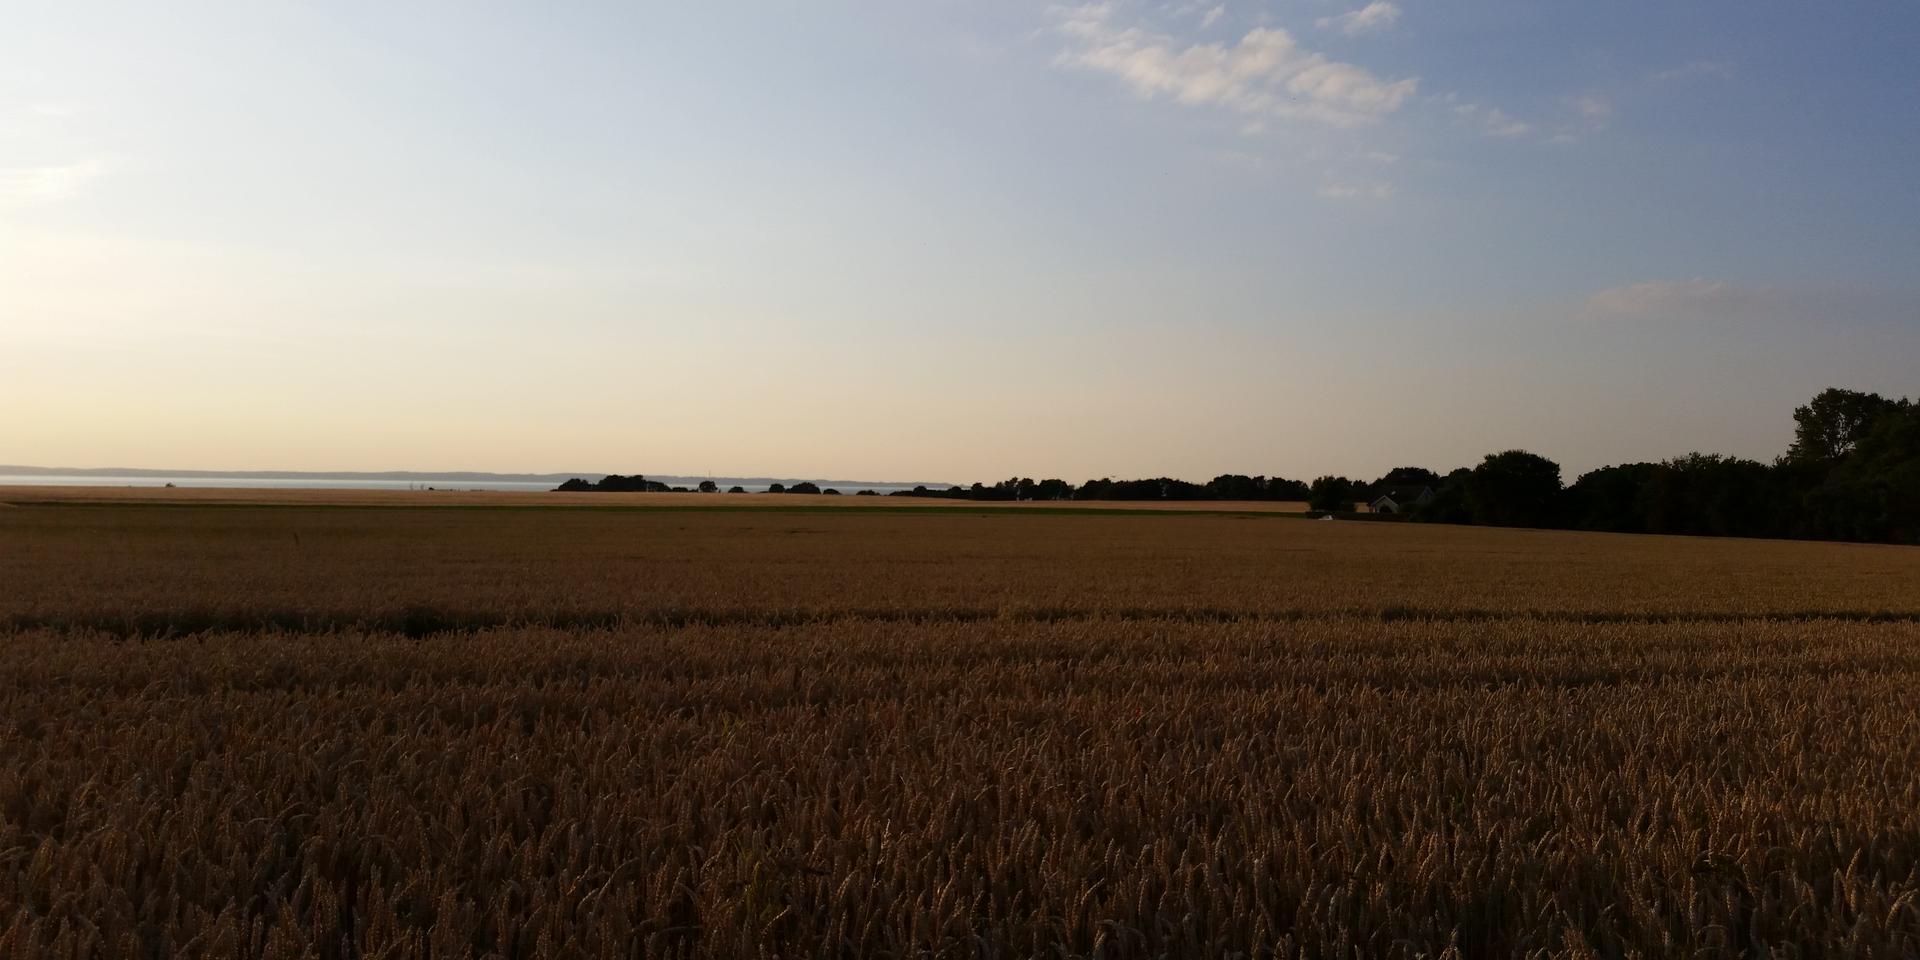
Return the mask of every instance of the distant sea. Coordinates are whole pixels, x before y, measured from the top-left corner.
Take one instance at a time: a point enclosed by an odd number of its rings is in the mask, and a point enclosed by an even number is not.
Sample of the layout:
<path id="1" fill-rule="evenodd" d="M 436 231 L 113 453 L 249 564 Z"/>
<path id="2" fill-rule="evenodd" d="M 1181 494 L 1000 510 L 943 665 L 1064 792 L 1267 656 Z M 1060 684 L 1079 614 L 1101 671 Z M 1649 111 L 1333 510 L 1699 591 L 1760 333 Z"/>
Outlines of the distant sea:
<path id="1" fill-rule="evenodd" d="M 321 474 L 276 475 L 191 473 L 172 476 L 161 472 L 115 473 L 89 471 L 84 473 L 38 472 L 0 472 L 0 485 L 120 487 L 238 488 L 255 489 L 417 490 L 504 491 L 533 492 L 550 491 L 572 475 L 595 481 L 605 474 L 559 474 L 551 476 L 429 474 L 340 476 Z M 915 484 L 811 480 L 824 488 L 832 487 L 844 494 L 870 489 L 881 495 L 914 488 Z M 738 485 L 749 492 L 764 492 L 776 481 L 788 486 L 807 478 L 786 479 L 712 477 L 722 491 Z M 648 476 L 671 486 L 695 487 L 707 477 Z M 944 489 L 948 484 L 924 484 L 934 489 Z"/>

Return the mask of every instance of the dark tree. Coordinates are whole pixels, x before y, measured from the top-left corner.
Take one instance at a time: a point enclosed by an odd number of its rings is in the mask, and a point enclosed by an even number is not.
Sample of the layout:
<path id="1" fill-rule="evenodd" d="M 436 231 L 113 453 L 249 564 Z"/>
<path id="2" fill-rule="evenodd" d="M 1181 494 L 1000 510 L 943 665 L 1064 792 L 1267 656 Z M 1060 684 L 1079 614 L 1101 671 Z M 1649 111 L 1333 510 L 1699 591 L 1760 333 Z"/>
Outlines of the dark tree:
<path id="1" fill-rule="evenodd" d="M 1767 465 L 1738 458 L 1695 453 L 1662 463 L 1643 490 L 1642 499 L 1648 512 L 1647 532 L 1721 536 L 1769 536 L 1785 534 L 1784 518 L 1792 509 L 1778 492 L 1774 473 Z"/>
<path id="2" fill-rule="evenodd" d="M 1807 498 L 1808 508 L 1816 515 L 1821 535 L 1849 539 L 1920 543 L 1920 405 L 1904 403 L 1882 416 L 1857 438 L 1850 453 Z"/>
<path id="3" fill-rule="evenodd" d="M 818 485 L 808 481 L 800 481 L 785 490 L 787 493 L 798 494 L 817 494 L 821 493 L 821 489 Z"/>
<path id="4" fill-rule="evenodd" d="M 1442 477 L 1433 471 L 1422 467 L 1395 467 L 1373 483 L 1370 488 L 1377 490 L 1388 487 L 1413 487 L 1426 486 L 1438 489 L 1442 482 Z"/>
<path id="5" fill-rule="evenodd" d="M 1647 529 L 1648 517 L 1647 489 L 1662 467 L 1652 463 L 1634 463 L 1599 468 L 1581 476 L 1568 490 L 1566 518 L 1571 525 L 1580 529 L 1615 532 L 1643 532 Z"/>
<path id="6" fill-rule="evenodd" d="M 1315 479 L 1309 487 L 1309 508 L 1316 511 L 1341 512 L 1352 510 L 1358 491 L 1354 483 L 1346 477 L 1332 476 L 1322 476 Z"/>
<path id="7" fill-rule="evenodd" d="M 1556 462 L 1523 450 L 1510 450 L 1488 456 L 1472 472 L 1465 485 L 1466 505 L 1474 523 L 1507 526 L 1551 527 L 1558 518 L 1558 500 L 1562 491 L 1560 467 Z"/>
<path id="8" fill-rule="evenodd" d="M 823 495 L 840 496 L 841 492 L 835 488 L 827 488 L 820 491 Z"/>
<path id="9" fill-rule="evenodd" d="M 731 487 L 727 491 L 728 494 L 743 494 L 747 492 L 744 487 L 736 485 Z"/>
<path id="10" fill-rule="evenodd" d="M 942 490 L 935 490 L 922 485 L 918 485 L 910 490 L 895 491 L 887 495 L 894 496 L 940 499 L 966 499 L 969 495 L 969 490 L 956 486 L 952 486 Z"/>
<path id="11" fill-rule="evenodd" d="M 718 485 L 710 479 L 701 481 L 698 485 L 698 491 L 704 493 L 713 493 L 718 492 Z"/>
<path id="12" fill-rule="evenodd" d="M 1282 501 L 1304 501 L 1309 499 L 1311 494 L 1309 485 L 1303 481 L 1274 477 L 1267 481 L 1267 499 Z"/>
<path id="13" fill-rule="evenodd" d="M 1215 477 L 1205 485 L 1210 498 L 1222 500 L 1257 500 L 1266 499 L 1266 485 L 1264 477 L 1255 477 L 1228 474 Z"/>
<path id="14" fill-rule="evenodd" d="M 1040 481 L 1032 486 L 1030 499 L 1055 501 L 1070 500 L 1074 494 L 1074 488 L 1064 480 L 1056 478 L 1048 478 Z"/>
<path id="15" fill-rule="evenodd" d="M 1307 500 L 1310 496 L 1309 486 L 1301 482 L 1278 477 L 1254 476 L 1226 474 L 1215 477 L 1205 485 L 1208 496 L 1213 499 L 1254 501 L 1263 500 Z"/>
<path id="16" fill-rule="evenodd" d="M 783 493 L 787 492 L 787 488 L 781 483 L 776 482 L 770 484 L 767 491 L 769 493 Z"/>
<path id="17" fill-rule="evenodd" d="M 572 478 L 565 481 L 556 488 L 556 492 L 587 492 L 595 489 L 593 484 L 581 478 Z"/>
<path id="18" fill-rule="evenodd" d="M 1213 499 L 1205 486 L 1177 479 L 1161 477 L 1149 479 L 1115 481 L 1108 479 L 1087 482 L 1077 492 L 1076 499 L 1134 501 L 1174 500 L 1181 501 Z"/>
<path id="19" fill-rule="evenodd" d="M 1113 499 L 1108 494 L 1113 485 L 1113 481 L 1109 477 L 1100 479 L 1090 479 L 1079 486 L 1076 491 L 1075 498 L 1081 500 L 1100 500 Z"/>
<path id="20" fill-rule="evenodd" d="M 1436 497 L 1432 502 L 1416 508 L 1410 518 L 1418 521 L 1465 524 L 1474 522 L 1467 501 L 1467 491 L 1473 472 L 1467 468 L 1458 468 L 1450 473 L 1435 487 Z"/>
<path id="21" fill-rule="evenodd" d="M 1900 410 L 1904 403 L 1889 400 L 1876 394 L 1850 390 L 1830 388 L 1817 395 L 1807 404 L 1794 410 L 1795 438 L 1786 458 L 1795 461 L 1831 464 L 1851 453 L 1862 436 L 1880 416 Z"/>

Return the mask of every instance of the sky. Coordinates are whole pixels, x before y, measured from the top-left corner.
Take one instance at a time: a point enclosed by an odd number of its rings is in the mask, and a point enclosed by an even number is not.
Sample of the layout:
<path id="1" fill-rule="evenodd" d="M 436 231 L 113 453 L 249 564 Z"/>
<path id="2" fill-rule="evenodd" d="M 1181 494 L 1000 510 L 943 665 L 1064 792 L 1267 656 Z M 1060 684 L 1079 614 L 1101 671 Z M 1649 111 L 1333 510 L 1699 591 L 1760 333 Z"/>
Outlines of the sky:
<path id="1" fill-rule="evenodd" d="M 1920 347 L 1920 4 L 1543 0 L 1013 3 L 1000 0 L 688 4 L 447 2 L 0 3 L 0 463 L 207 469 L 606 471 L 956 481 L 1046 477 L 1379 474 L 1398 464 L 1447 470 L 1514 446 L 1555 458 L 1567 472 L 1704 450 L 1770 460 L 1790 442 L 1792 409 L 1828 385 L 1912 395 Z"/>

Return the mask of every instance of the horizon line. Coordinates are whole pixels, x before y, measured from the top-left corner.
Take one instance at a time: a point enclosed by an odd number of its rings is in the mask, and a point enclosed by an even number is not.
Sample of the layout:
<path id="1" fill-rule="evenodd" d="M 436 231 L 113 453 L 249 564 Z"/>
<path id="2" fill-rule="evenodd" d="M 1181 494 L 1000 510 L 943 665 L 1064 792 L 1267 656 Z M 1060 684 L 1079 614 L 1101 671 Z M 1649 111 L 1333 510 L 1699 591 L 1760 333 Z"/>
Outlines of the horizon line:
<path id="1" fill-rule="evenodd" d="M 865 484 L 884 486 L 967 486 L 945 481 L 904 481 L 793 476 L 707 473 L 637 473 L 621 474 L 616 471 L 507 472 L 482 470 L 320 470 L 41 466 L 20 464 L 0 464 L 0 475 L 22 476 L 45 475 L 102 476 L 263 479 L 486 479 L 507 482 L 540 482 L 621 475 L 680 480 L 717 479 L 748 481 L 804 481 L 850 485 Z"/>

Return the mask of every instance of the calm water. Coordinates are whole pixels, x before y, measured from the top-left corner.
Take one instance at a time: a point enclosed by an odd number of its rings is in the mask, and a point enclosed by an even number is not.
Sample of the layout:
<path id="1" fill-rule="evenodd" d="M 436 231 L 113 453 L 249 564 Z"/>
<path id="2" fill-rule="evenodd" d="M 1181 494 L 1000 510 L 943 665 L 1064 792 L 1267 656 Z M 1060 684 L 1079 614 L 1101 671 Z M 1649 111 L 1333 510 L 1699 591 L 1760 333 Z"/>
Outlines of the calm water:
<path id="1" fill-rule="evenodd" d="M 432 478 L 402 480 L 320 477 L 285 478 L 189 477 L 89 475 L 0 475 L 0 485 L 86 486 L 99 487 L 163 487 L 169 484 L 184 488 L 314 489 L 402 490 L 435 487 L 440 489 L 481 490 L 541 491 L 552 489 L 557 484 L 548 482 L 497 482 Z"/>
<path id="2" fill-rule="evenodd" d="M 176 487 L 310 490 L 316 489 L 363 490 L 400 490 L 433 488 L 441 490 L 548 491 L 557 486 L 557 481 L 500 481 L 429 477 L 404 480 L 332 477 L 270 478 L 84 475 L 22 475 L 0 474 L 0 485 L 80 486 L 103 487 L 163 487 L 170 483 Z M 912 485 L 884 484 L 859 484 L 837 486 L 846 495 L 861 489 L 872 489 L 881 494 L 910 489 Z M 765 492 L 767 483 L 715 477 L 722 490 L 738 485 L 750 492 Z M 696 486 L 701 478 L 659 477 L 661 481 L 673 485 Z"/>

